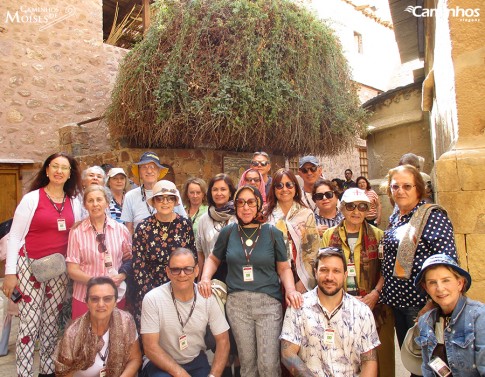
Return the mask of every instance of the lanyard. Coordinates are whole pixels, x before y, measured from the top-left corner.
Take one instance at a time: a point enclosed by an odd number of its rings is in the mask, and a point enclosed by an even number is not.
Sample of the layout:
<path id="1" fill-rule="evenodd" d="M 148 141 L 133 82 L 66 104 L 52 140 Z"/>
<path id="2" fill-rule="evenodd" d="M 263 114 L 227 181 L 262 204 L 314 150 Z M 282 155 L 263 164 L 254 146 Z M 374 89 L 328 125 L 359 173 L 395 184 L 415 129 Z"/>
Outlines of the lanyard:
<path id="1" fill-rule="evenodd" d="M 103 230 L 102 234 L 106 234 L 106 225 L 107 223 L 106 219 L 106 215 L 105 217 L 103 226 Z M 98 233 L 94 225 L 91 223 L 92 228 L 95 233 L 96 237 L 101 233 Z"/>
<path id="2" fill-rule="evenodd" d="M 331 319 L 337 314 L 343 305 L 343 298 L 342 301 L 333 311 L 330 315 L 329 317 L 326 312 L 323 308 L 321 308 L 323 313 L 323 314 L 327 320 L 329 325 Z"/>
<path id="3" fill-rule="evenodd" d="M 51 198 L 48 193 L 44 191 L 45 193 L 50 202 L 58 213 L 60 217 L 65 206 L 66 198 L 67 196 L 65 192 L 64 194 L 61 208 L 59 209 L 56 204 Z"/>
<path id="4" fill-rule="evenodd" d="M 245 254 L 245 256 L 248 266 L 250 263 L 250 257 L 258 242 L 260 236 L 261 230 L 261 225 L 259 225 L 257 231 L 258 229 L 258 234 L 255 241 L 250 250 L 249 253 L 247 252 L 245 243 L 242 236 L 241 227 L 238 227 L 238 231 L 240 236 L 242 247 Z"/>
<path id="5" fill-rule="evenodd" d="M 184 328 L 187 324 L 194 311 L 196 302 L 196 296 L 197 298 L 195 285 L 194 283 L 194 297 L 192 305 L 186 321 L 185 324 L 184 324 L 180 313 L 177 306 L 175 295 L 174 296 L 172 285 L 170 285 L 170 290 L 173 301 L 175 307 L 179 322 L 182 328 L 182 331 L 184 331 Z"/>
<path id="6" fill-rule="evenodd" d="M 304 195 L 306 203 L 308 204 L 308 208 L 312 210 L 313 211 L 315 211 L 315 206 L 312 206 L 307 196 L 307 192 L 306 192 L 303 190 Z"/>
<path id="7" fill-rule="evenodd" d="M 103 363 L 103 367 L 105 367 L 106 363 L 106 360 L 108 356 L 109 350 L 109 343 L 107 347 L 106 346 L 106 350 L 104 354 L 105 355 L 101 355 L 101 354 L 98 350 L 98 354 Z"/>
<path id="8" fill-rule="evenodd" d="M 144 201 L 148 210 L 151 216 L 152 215 L 153 215 L 155 211 L 155 209 L 150 206 L 149 205 L 146 200 L 146 193 L 144 187 L 144 185 L 141 185 L 140 189 L 142 194 L 142 201 Z"/>

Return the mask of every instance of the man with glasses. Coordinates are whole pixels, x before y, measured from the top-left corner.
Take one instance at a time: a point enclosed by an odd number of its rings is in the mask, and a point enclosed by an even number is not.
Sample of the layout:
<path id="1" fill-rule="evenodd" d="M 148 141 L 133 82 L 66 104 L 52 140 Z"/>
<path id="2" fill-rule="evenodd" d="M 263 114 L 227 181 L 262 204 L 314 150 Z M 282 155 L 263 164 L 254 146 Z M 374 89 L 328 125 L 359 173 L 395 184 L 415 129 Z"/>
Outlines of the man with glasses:
<path id="1" fill-rule="evenodd" d="M 271 164 L 269 156 L 266 152 L 259 151 L 261 152 L 254 152 L 252 160 L 250 164 L 250 167 L 259 171 L 263 177 L 265 188 L 266 197 L 268 196 L 270 187 L 271 185 L 272 179 L 269 175 L 271 168 Z"/>
<path id="2" fill-rule="evenodd" d="M 141 324 L 142 341 L 145 353 L 149 360 L 144 369 L 145 375 L 149 377 L 190 376 L 194 377 L 203 376 L 213 377 L 222 375 L 228 358 L 229 348 L 228 324 L 222 311 L 214 295 L 206 299 L 199 294 L 194 281 L 198 274 L 198 267 L 192 251 L 184 248 L 178 248 L 170 255 L 166 269 L 170 282 L 156 288 L 147 293 L 143 301 Z M 205 353 L 206 347 L 204 338 L 208 325 L 215 339 L 216 345 L 215 357 L 210 367 Z"/>
<path id="3" fill-rule="evenodd" d="M 344 283 L 348 275 L 346 259 L 341 249 L 331 247 L 320 249 L 315 260 L 314 274 L 317 282 L 317 287 L 303 295 L 304 299 L 303 306 L 299 309 L 287 308 L 281 335 L 281 347 L 282 361 L 293 376 L 347 376 L 376 377 L 378 372 L 376 348 L 380 343 L 372 313 L 368 306 L 344 292 Z"/>
<path id="4" fill-rule="evenodd" d="M 316 208 L 315 203 L 312 198 L 312 193 L 313 187 L 315 183 L 318 179 L 322 177 L 322 168 L 318 159 L 314 156 L 309 155 L 304 157 L 300 158 L 299 163 L 299 176 L 303 179 L 302 191 L 302 195 L 303 203 L 308 206 L 311 210 L 315 212 Z"/>

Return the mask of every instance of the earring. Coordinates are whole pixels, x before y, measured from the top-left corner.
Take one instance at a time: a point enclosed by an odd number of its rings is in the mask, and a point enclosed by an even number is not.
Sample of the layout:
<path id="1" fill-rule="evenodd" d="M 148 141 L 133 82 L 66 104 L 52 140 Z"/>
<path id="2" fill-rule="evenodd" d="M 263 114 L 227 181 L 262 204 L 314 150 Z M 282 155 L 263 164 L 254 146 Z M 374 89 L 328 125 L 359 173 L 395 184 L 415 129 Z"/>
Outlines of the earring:
<path id="1" fill-rule="evenodd" d="M 47 177 L 50 177 L 48 176 L 50 175 L 46 174 Z"/>

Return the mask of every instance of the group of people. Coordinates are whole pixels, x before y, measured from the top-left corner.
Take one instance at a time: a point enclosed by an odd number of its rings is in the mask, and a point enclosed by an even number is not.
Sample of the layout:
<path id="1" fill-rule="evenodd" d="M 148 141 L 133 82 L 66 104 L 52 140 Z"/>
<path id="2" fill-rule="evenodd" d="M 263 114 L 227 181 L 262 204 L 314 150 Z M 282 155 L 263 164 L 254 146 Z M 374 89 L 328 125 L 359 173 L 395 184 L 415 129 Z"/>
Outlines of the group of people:
<path id="1" fill-rule="evenodd" d="M 32 376 L 35 341 L 40 340 L 40 376 L 137 376 L 204 376 L 272 376 L 289 375 L 316 376 L 394 376 L 394 328 L 400 345 L 418 317 L 421 331 L 415 345 L 422 347 L 423 373 L 432 377 L 439 358 L 456 376 L 482 375 L 485 366 L 483 346 L 483 305 L 464 297 L 472 278 L 458 264 L 452 225 L 443 208 L 428 203 L 427 187 L 418 169 L 406 163 L 388 171 L 387 194 L 395 206 L 386 231 L 380 230 L 381 206 L 366 177 L 359 177 L 353 185 L 351 170 L 346 171 L 347 188 L 341 193 L 335 183 L 323 178 L 321 162 L 314 156 L 305 156 L 299 159 L 298 175 L 287 169 L 280 169 L 270 176 L 271 160 L 267 152 L 254 152 L 248 169 L 243 172 L 237 186 L 227 174 L 216 174 L 207 184 L 201 178 L 189 178 L 180 194 L 174 183 L 163 179 L 168 172 L 155 152 L 145 152 L 131 170 L 140 185 L 133 188 L 124 169 L 113 167 L 106 173 L 97 166 L 81 172 L 77 160 L 61 152 L 48 157 L 15 212 L 9 237 L 3 293 L 9 298 L 15 290 L 21 291 L 19 332 L 16 347 L 18 376 Z M 49 255 L 64 255 L 67 269 L 54 267 L 48 277 L 38 275 L 36 263 L 49 269 Z M 73 320 L 58 343 L 61 310 L 69 304 Z M 210 366 L 206 354 L 208 334 L 215 339 L 214 358 Z M 72 300 L 68 298 L 72 280 Z M 441 335 L 435 334 L 441 323 Z"/>

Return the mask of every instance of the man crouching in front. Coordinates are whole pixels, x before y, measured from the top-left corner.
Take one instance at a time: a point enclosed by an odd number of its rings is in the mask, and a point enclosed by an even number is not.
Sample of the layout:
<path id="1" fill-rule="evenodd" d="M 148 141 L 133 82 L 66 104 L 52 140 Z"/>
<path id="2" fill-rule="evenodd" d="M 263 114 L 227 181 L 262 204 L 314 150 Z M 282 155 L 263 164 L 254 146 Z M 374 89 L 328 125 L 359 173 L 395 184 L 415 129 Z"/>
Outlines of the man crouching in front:
<path id="1" fill-rule="evenodd" d="M 184 248 L 178 248 L 170 255 L 166 271 L 170 281 L 150 291 L 143 300 L 141 320 L 141 332 L 144 351 L 149 360 L 144 369 L 145 375 L 149 377 L 189 376 L 194 377 L 221 377 L 228 358 L 229 348 L 228 324 L 222 311 L 213 295 L 206 299 L 198 294 L 194 281 L 199 272 L 192 251 Z M 216 342 L 216 350 L 212 365 L 210 366 L 205 352 L 206 348 L 204 337 L 208 324 Z"/>

